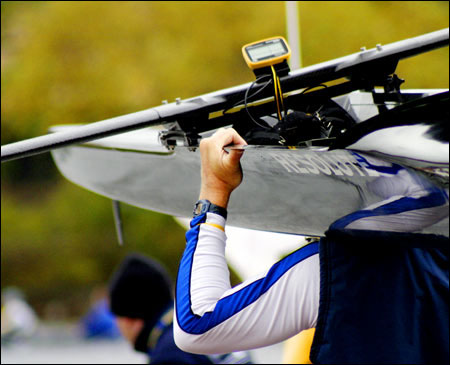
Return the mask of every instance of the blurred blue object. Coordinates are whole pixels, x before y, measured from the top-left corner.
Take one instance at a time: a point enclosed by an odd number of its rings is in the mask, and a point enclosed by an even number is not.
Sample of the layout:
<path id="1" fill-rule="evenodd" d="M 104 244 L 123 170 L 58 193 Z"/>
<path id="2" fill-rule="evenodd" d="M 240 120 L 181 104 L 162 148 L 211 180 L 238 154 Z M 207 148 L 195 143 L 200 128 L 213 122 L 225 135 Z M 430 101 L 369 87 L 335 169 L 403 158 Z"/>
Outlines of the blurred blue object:
<path id="1" fill-rule="evenodd" d="M 84 338 L 91 338 L 114 339 L 121 337 L 120 331 L 116 324 L 114 315 L 110 312 L 108 303 L 106 299 L 102 299 L 97 301 L 85 316 L 79 321 L 82 328 L 82 333 Z"/>

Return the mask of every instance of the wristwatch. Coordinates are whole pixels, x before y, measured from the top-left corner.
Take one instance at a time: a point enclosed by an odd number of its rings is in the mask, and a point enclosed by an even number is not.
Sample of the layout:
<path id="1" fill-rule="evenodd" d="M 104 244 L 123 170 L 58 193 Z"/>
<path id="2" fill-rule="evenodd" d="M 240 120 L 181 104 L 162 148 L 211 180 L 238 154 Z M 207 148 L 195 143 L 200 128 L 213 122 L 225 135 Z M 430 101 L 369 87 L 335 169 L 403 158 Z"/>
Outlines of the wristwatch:
<path id="1" fill-rule="evenodd" d="M 226 208 L 221 207 L 212 203 L 208 200 L 204 199 L 197 201 L 193 212 L 193 216 L 194 218 L 204 213 L 209 212 L 221 215 L 222 217 L 226 219 L 227 217 L 227 212 Z"/>

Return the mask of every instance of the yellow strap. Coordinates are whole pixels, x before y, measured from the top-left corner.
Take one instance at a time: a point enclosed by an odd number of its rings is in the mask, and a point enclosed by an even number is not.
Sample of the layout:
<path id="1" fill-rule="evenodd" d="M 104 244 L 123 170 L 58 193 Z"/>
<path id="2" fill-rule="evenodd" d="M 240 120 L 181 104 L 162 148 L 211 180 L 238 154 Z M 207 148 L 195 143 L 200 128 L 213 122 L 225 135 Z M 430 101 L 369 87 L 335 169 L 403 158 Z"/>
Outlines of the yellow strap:
<path id="1" fill-rule="evenodd" d="M 277 76 L 275 70 L 273 66 L 271 66 L 272 73 L 273 77 L 274 86 L 276 103 L 277 105 L 278 119 L 281 121 L 282 118 L 280 108 L 280 102 L 278 93 L 279 93 L 278 87 Z"/>
<path id="2" fill-rule="evenodd" d="M 277 77 L 277 84 L 279 91 L 280 98 L 281 102 L 281 104 L 283 111 L 285 111 L 284 109 L 283 94 L 282 92 L 280 80 L 278 76 Z"/>
<path id="3" fill-rule="evenodd" d="M 224 227 L 221 226 L 217 224 L 206 222 L 201 224 L 204 224 L 215 227 L 225 232 L 225 231 Z"/>
<path id="4" fill-rule="evenodd" d="M 154 349 L 165 328 L 166 327 L 172 323 L 173 317 L 173 308 L 172 308 L 166 312 L 159 320 L 152 329 L 148 339 L 148 346 L 150 349 Z"/>

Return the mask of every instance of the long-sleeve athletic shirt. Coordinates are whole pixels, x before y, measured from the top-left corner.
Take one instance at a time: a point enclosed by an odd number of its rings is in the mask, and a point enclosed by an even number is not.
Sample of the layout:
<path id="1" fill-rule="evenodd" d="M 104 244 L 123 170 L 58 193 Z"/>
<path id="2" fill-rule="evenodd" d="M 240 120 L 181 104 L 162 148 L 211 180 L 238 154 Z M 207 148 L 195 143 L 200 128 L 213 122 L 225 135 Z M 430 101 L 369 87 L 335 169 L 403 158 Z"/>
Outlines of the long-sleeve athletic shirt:
<path id="1" fill-rule="evenodd" d="M 300 248 L 275 264 L 266 272 L 231 289 L 228 269 L 225 257 L 226 237 L 224 230 L 226 220 L 218 214 L 206 213 L 193 219 L 186 235 L 187 245 L 180 264 L 177 281 L 174 321 L 174 333 L 176 344 L 185 351 L 196 353 L 216 354 L 267 346 L 284 340 L 302 331 L 316 326 L 318 317 L 320 289 L 319 243 L 315 242 Z M 331 225 L 329 229 L 352 229 L 399 232 L 416 232 L 439 221 L 448 216 L 448 190 L 439 189 L 397 165 L 377 166 L 364 159 L 368 168 L 380 170 L 382 177 L 370 183 L 370 189 L 380 197 L 380 201 L 339 219 Z"/>

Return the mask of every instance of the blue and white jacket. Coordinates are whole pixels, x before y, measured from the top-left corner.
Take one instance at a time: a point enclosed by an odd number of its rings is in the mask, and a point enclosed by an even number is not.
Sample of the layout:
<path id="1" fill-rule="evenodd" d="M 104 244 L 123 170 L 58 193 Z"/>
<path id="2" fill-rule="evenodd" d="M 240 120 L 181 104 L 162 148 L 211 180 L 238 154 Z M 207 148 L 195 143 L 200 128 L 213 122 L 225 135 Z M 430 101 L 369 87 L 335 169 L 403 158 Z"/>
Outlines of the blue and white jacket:
<path id="1" fill-rule="evenodd" d="M 323 243 L 315 242 L 300 248 L 275 264 L 266 272 L 231 289 L 225 254 L 226 241 L 225 228 L 225 219 L 213 213 L 206 213 L 191 220 L 191 229 L 186 233 L 187 244 L 180 265 L 177 281 L 174 321 L 174 334 L 177 345 L 187 352 L 213 354 L 257 348 L 280 342 L 306 329 L 318 326 L 319 312 L 323 324 L 324 304 L 320 309 L 319 302 L 323 303 L 324 293 L 337 285 L 345 288 L 345 276 L 357 281 L 357 275 L 365 275 L 364 270 L 353 273 L 349 271 L 340 275 L 340 282 L 324 282 L 322 255 L 319 261 L 319 248 Z M 361 231 L 356 235 L 363 246 L 366 238 L 371 238 L 371 232 L 386 232 L 376 237 L 389 243 L 384 248 L 393 243 L 392 237 L 400 237 L 408 242 L 408 236 L 396 236 L 395 232 L 406 233 L 412 237 L 423 228 L 448 216 L 448 191 L 436 188 L 430 184 L 415 179 L 407 170 L 392 165 L 375 167 L 382 170 L 384 175 L 374 183 L 373 190 L 380 194 L 380 203 L 371 205 L 340 219 L 330 226 L 330 232 L 343 231 Z M 441 272 L 443 265 L 423 262 L 424 266 L 413 264 L 417 270 L 434 268 L 440 272 L 434 277 L 447 279 L 441 283 L 448 294 L 448 272 Z M 328 326 L 326 331 L 318 330 L 322 344 L 333 340 L 334 332 Z M 353 298 L 356 305 L 361 298 L 361 305 L 352 306 L 364 311 L 364 297 L 353 291 L 342 300 Z M 404 240 L 405 251 L 400 253 L 399 258 L 408 268 L 410 251 Z M 395 297 L 399 291 L 394 287 L 386 286 L 391 291 L 379 293 L 386 298 Z M 339 240 L 352 236 L 339 234 L 326 241 L 328 246 Z M 357 324 L 360 328 L 376 326 L 377 316 L 371 316 L 373 323 Z M 374 266 L 367 276 L 376 274 L 378 270 L 383 270 L 383 260 L 379 260 L 380 267 Z M 437 252 L 433 259 L 441 257 L 448 261 L 448 252 Z M 438 251 L 442 249 L 442 237 L 430 240 L 438 243 Z M 333 255 L 343 256 L 342 252 L 337 251 L 325 259 L 333 262 Z M 318 356 L 316 350 L 314 356 L 324 362 L 334 359 Z M 414 247 L 414 257 L 421 257 L 420 248 Z M 416 316 L 415 306 L 408 308 L 412 317 Z M 406 326 L 401 330 L 407 333 L 416 329 Z M 325 348 L 315 340 L 315 349 Z M 420 315 L 426 322 L 427 314 L 421 311 Z M 404 284 L 408 285 L 408 275 L 404 274 Z M 370 344 L 360 343 L 360 350 Z M 335 295 L 333 301 L 340 300 L 341 296 Z M 448 319 L 448 310 L 441 314 Z M 325 315 L 340 315 L 332 311 Z M 437 292 L 430 286 L 430 293 Z M 448 301 L 448 295 L 440 303 Z M 385 250 L 386 255 L 390 255 L 390 250 Z M 351 323 L 351 317 L 345 323 Z"/>

